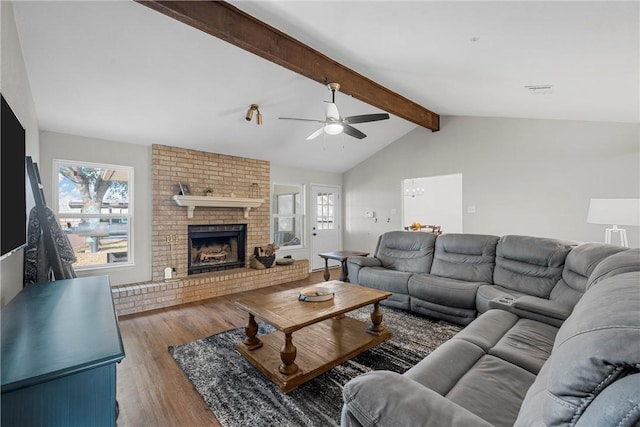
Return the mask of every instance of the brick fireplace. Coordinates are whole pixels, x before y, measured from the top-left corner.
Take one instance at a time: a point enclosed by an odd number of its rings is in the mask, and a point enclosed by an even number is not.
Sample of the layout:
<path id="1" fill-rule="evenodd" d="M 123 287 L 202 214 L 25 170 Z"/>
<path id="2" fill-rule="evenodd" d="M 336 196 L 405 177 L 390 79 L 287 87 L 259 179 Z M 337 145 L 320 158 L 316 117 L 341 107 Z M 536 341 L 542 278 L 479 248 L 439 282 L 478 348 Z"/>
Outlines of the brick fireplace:
<path id="1" fill-rule="evenodd" d="M 270 162 L 161 145 L 152 145 L 153 210 L 152 219 L 152 281 L 115 287 L 113 292 L 116 309 L 119 315 L 129 314 L 259 288 L 306 278 L 309 274 L 309 260 L 300 260 L 292 265 L 278 266 L 263 270 L 249 269 L 249 256 L 255 246 L 264 246 L 270 242 Z M 264 204 L 245 213 L 244 209 L 231 207 L 199 207 L 194 210 L 190 219 L 186 207 L 177 205 L 172 197 L 178 193 L 178 183 L 188 184 L 192 195 L 203 196 L 206 189 L 213 188 L 213 196 L 226 197 L 264 199 Z M 225 236 L 219 243 L 201 241 L 195 250 L 189 239 L 189 229 L 207 232 L 211 224 L 222 228 L 226 234 L 239 226 L 244 229 L 242 241 L 234 243 Z M 178 280 L 170 282 L 164 280 L 165 267 L 174 267 Z M 220 263 L 237 255 L 238 259 L 223 269 L 209 268 Z M 191 258 L 199 251 L 197 263 Z M 233 244 L 242 245 L 234 252 Z"/>
<path id="2" fill-rule="evenodd" d="M 188 225 L 188 275 L 235 268 L 245 267 L 246 259 L 246 224 L 213 224 L 209 225 Z"/>
<path id="3" fill-rule="evenodd" d="M 188 226 L 214 224 L 246 224 L 246 246 L 251 254 L 254 246 L 263 246 L 270 242 L 270 165 L 268 161 L 258 160 L 158 145 L 153 145 L 152 151 L 153 202 L 152 273 L 153 280 L 164 279 L 164 269 L 168 266 L 175 266 L 178 277 L 188 275 L 188 253 L 189 249 Z M 259 197 L 266 200 L 260 207 L 251 210 L 245 219 L 243 209 L 235 208 L 196 208 L 193 213 L 193 218 L 188 218 L 187 208 L 176 205 L 171 196 L 177 195 L 179 182 L 188 184 L 193 195 L 202 196 L 207 188 L 212 188 L 215 196 L 233 196 L 239 198 L 252 198 L 257 183 Z M 248 259 L 244 264 L 248 268 Z"/>

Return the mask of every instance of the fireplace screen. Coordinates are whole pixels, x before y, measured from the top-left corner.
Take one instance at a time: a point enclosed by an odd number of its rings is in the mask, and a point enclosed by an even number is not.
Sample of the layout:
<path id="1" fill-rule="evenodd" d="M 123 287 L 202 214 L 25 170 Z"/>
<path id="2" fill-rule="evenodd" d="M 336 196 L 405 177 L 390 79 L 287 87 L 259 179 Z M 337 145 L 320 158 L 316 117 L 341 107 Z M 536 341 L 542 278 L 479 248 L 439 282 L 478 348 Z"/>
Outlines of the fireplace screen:
<path id="1" fill-rule="evenodd" d="M 218 225 L 189 225 L 188 230 L 188 275 L 241 267 L 245 267 L 246 224 L 222 224 Z"/>

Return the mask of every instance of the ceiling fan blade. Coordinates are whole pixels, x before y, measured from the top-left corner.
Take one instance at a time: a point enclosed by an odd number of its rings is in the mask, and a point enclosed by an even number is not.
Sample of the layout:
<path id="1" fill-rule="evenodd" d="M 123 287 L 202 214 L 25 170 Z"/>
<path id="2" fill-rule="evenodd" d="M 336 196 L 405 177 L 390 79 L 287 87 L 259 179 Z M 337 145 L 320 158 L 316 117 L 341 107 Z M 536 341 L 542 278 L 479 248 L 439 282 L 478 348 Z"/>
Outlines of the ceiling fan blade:
<path id="1" fill-rule="evenodd" d="M 313 119 L 296 118 L 284 117 L 279 117 L 279 119 L 288 120 L 305 121 L 321 123 L 325 123 L 325 121 Z"/>
<path id="2" fill-rule="evenodd" d="M 362 139 L 366 137 L 366 135 L 362 132 L 355 128 L 347 124 L 343 124 L 343 132 L 348 135 L 349 135 L 358 139 Z"/>
<path id="3" fill-rule="evenodd" d="M 370 122 L 389 119 L 389 114 L 385 113 L 378 114 L 371 114 L 351 116 L 343 118 L 344 123 L 352 124 Z"/>
<path id="4" fill-rule="evenodd" d="M 338 110 L 338 109 L 335 103 L 333 103 L 327 102 L 325 108 L 326 115 L 327 119 L 332 118 L 330 119 L 339 120 L 340 118 Z"/>
<path id="5" fill-rule="evenodd" d="M 310 135 L 306 138 L 306 140 L 310 140 L 315 138 L 321 134 L 322 134 L 324 130 L 324 126 L 315 131 Z"/>

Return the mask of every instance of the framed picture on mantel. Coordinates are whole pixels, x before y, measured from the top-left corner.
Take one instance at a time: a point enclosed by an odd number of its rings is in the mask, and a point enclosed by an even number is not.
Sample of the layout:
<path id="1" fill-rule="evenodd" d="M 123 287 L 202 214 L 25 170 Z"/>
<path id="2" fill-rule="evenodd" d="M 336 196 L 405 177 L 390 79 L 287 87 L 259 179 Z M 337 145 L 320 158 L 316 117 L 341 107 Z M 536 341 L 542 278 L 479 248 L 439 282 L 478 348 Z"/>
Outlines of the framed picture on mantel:
<path id="1" fill-rule="evenodd" d="M 179 195 L 190 195 L 191 193 L 190 189 L 189 184 L 180 182 L 178 183 L 179 191 Z"/>

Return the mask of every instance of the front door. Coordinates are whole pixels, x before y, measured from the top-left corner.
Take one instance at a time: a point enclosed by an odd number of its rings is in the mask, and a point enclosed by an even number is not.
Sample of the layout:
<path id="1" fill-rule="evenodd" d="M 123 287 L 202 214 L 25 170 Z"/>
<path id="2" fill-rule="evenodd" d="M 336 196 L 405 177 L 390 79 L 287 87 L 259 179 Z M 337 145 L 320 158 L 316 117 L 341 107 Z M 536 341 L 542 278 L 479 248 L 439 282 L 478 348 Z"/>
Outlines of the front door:
<path id="1" fill-rule="evenodd" d="M 325 261 L 317 254 L 322 253 L 342 250 L 341 227 L 341 208 L 340 187 L 336 186 L 328 186 L 311 184 L 311 266 L 312 270 L 317 270 L 325 267 Z M 339 261 L 329 260 L 329 266 L 339 265 Z"/>

